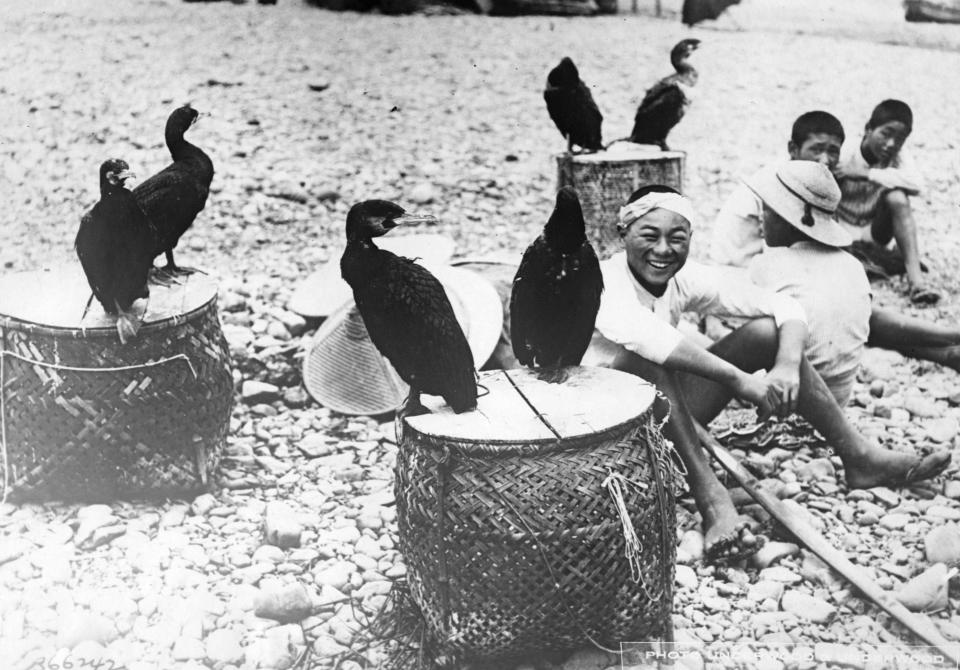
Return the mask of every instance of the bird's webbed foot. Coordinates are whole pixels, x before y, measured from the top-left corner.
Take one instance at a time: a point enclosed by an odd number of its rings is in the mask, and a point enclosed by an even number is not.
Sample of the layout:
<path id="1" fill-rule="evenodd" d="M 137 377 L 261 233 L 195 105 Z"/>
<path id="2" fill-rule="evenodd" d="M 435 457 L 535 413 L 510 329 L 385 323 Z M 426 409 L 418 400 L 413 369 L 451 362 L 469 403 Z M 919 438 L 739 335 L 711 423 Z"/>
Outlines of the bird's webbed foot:
<path id="1" fill-rule="evenodd" d="M 175 285 L 180 285 L 183 283 L 176 280 L 176 276 L 168 271 L 166 267 L 160 268 L 154 267 L 149 271 L 148 278 L 148 284 L 153 284 L 158 286 L 167 287 Z"/>

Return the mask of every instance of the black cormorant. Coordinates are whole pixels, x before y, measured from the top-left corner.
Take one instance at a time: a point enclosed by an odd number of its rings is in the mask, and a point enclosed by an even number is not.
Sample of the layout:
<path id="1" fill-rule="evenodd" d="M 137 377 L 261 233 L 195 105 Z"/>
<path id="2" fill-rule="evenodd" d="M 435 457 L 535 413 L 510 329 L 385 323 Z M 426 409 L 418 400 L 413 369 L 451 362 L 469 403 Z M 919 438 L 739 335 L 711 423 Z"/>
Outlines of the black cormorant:
<path id="1" fill-rule="evenodd" d="M 662 79 L 647 91 L 636 113 L 634 126 L 629 141 L 642 144 L 655 144 L 667 151 L 666 136 L 683 117 L 687 107 L 690 103 L 690 88 L 697 83 L 698 73 L 688 61 L 689 56 L 700 46 L 700 39 L 684 39 L 674 46 L 671 52 L 671 62 L 677 72 Z"/>
<path id="2" fill-rule="evenodd" d="M 580 79 L 577 68 L 569 57 L 564 57 L 558 65 L 549 72 L 544 97 L 549 115 L 568 142 L 568 151 L 572 151 L 572 146 L 575 144 L 587 151 L 593 152 L 602 149 L 601 128 L 603 118 L 586 84 Z"/>
<path id="3" fill-rule="evenodd" d="M 185 105 L 171 112 L 165 127 L 165 140 L 173 159 L 171 164 L 136 187 L 133 193 L 141 207 L 157 228 L 159 235 L 158 245 L 153 256 L 165 254 L 167 263 L 163 270 L 172 273 L 182 270 L 174 262 L 173 251 L 182 235 L 189 229 L 198 214 L 205 206 L 214 172 L 213 164 L 207 154 L 184 138 L 184 134 L 196 121 L 200 114 L 189 105 Z"/>
<path id="4" fill-rule="evenodd" d="M 426 269 L 413 261 L 377 247 L 372 240 L 400 224 L 433 220 L 429 217 L 409 215 L 399 205 L 383 200 L 368 200 L 352 206 L 346 218 L 347 246 L 341 260 L 341 273 L 344 280 L 351 286 L 357 307 L 374 345 L 393 365 L 400 376 L 410 387 L 410 395 L 402 412 L 405 417 L 426 411 L 419 402 L 420 392 L 442 396 L 457 414 L 477 407 L 476 373 L 470 348 L 441 283 Z"/>
<path id="5" fill-rule="evenodd" d="M 520 363 L 527 366 L 545 368 L 540 378 L 554 382 L 562 381 L 567 377 L 561 368 L 579 364 L 591 340 L 603 290 L 603 281 L 598 259 L 585 234 L 585 223 L 576 190 L 566 185 L 558 192 L 555 207 L 540 236 L 526 249 L 514 280 L 510 305 L 512 350 Z"/>
<path id="6" fill-rule="evenodd" d="M 111 159 L 100 165 L 100 200 L 83 216 L 75 241 L 75 249 L 93 293 L 108 314 L 117 316 L 117 330 L 122 343 L 137 335 L 140 325 L 139 318 L 133 313 L 132 306 L 136 299 L 149 297 L 147 281 L 154 256 L 153 251 L 156 240 L 156 231 L 123 182 L 132 176 L 125 160 Z"/>

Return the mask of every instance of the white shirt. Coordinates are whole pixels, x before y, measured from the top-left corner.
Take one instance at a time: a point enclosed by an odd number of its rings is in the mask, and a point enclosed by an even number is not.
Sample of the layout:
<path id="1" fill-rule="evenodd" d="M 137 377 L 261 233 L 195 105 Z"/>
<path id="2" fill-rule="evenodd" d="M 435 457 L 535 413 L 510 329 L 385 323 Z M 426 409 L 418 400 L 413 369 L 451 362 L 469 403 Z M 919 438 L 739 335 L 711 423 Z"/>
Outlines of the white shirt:
<path id="1" fill-rule="evenodd" d="M 789 320 L 807 321 L 801 305 L 790 296 L 759 287 L 751 282 L 746 271 L 736 268 L 709 266 L 689 260 L 668 283 L 662 297 L 653 296 L 638 282 L 629 268 L 625 252 L 621 252 L 600 263 L 605 285 L 595 329 L 605 338 L 655 363 L 663 364 L 685 336 L 676 327 L 683 312 L 693 312 L 701 316 L 739 317 L 752 318 L 773 316 L 778 326 Z"/>
<path id="2" fill-rule="evenodd" d="M 712 261 L 719 265 L 746 267 L 752 257 L 762 252 L 765 246 L 762 227 L 762 200 L 741 181 L 735 188 L 722 206 L 713 225 L 710 256 Z"/>
<path id="3" fill-rule="evenodd" d="M 864 346 L 868 338 L 871 309 L 870 284 L 859 260 L 844 251 L 811 241 L 801 241 L 787 247 L 771 247 L 751 260 L 749 272 L 751 279 L 760 286 L 792 296 L 804 308 L 808 323 L 808 333 L 805 348 L 806 357 L 829 385 L 834 379 L 851 380 L 859 366 Z"/>

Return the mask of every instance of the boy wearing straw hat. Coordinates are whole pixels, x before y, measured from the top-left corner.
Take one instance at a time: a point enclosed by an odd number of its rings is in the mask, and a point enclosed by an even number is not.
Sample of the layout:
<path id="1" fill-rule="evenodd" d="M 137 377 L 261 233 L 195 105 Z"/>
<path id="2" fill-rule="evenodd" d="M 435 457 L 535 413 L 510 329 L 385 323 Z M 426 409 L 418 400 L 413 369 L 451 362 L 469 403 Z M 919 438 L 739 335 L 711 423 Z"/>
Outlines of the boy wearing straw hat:
<path id="1" fill-rule="evenodd" d="M 594 338 L 583 364 L 599 364 L 636 374 L 659 386 L 674 406 L 666 432 L 686 465 L 688 481 L 704 525 L 706 558 L 713 560 L 750 555 L 759 544 L 748 528 L 748 520 L 739 516 L 726 489 L 720 484 L 700 448 L 695 423 L 708 424 L 735 396 L 757 406 L 761 416 L 799 412 L 829 441 L 843 461 L 848 487 L 903 486 L 938 475 L 950 463 L 950 455 L 944 451 L 923 457 L 884 449 L 855 432 L 823 380 L 802 353 L 806 330 L 803 312 L 794 301 L 783 301 L 783 296 L 753 285 L 744 271 L 705 266 L 688 259 L 694 209 L 687 199 L 669 187 L 655 186 L 639 189 L 621 211 L 618 227 L 626 250 L 601 263 L 605 285 Z M 746 317 L 751 320 L 705 350 L 675 329 L 682 311 L 705 315 Z M 828 199 L 815 199 L 803 175 L 785 175 L 802 220 L 809 220 L 834 241 L 844 234 L 838 225 L 830 226 Z M 764 379 L 750 374 L 760 368 L 770 371 Z"/>

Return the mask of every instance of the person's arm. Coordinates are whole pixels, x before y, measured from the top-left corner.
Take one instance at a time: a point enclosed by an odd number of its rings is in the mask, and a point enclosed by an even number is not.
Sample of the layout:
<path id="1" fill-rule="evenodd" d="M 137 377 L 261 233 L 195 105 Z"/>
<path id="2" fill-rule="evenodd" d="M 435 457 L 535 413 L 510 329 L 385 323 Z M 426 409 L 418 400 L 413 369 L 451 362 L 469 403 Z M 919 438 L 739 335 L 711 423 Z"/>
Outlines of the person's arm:
<path id="1" fill-rule="evenodd" d="M 800 381 L 799 367 L 802 359 L 807 331 L 806 325 L 802 322 L 797 320 L 788 320 L 781 324 L 778 330 L 778 349 L 774 365 L 767 374 L 767 381 L 778 398 L 777 411 L 781 416 L 786 416 L 795 412 L 798 398 Z"/>
<path id="2" fill-rule="evenodd" d="M 709 352 L 687 338 L 682 338 L 663 362 L 664 367 L 674 370 L 688 372 L 712 380 L 730 389 L 734 396 L 757 407 L 759 420 L 763 421 L 772 414 L 778 405 L 779 392 L 771 387 L 768 381 L 746 373 L 730 363 Z"/>

